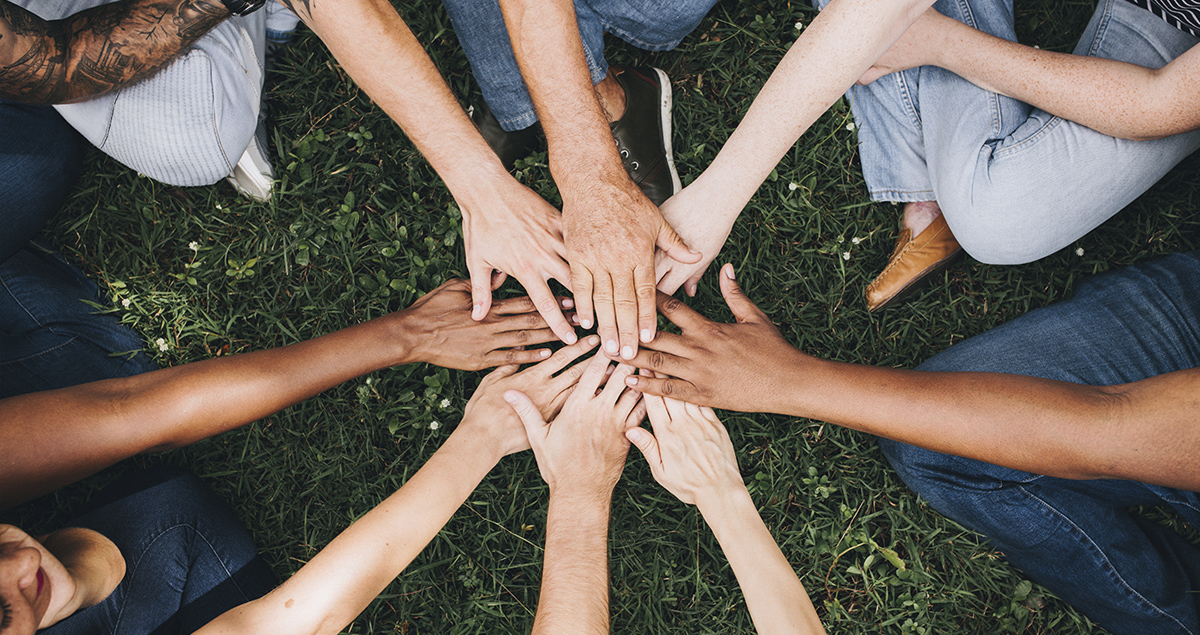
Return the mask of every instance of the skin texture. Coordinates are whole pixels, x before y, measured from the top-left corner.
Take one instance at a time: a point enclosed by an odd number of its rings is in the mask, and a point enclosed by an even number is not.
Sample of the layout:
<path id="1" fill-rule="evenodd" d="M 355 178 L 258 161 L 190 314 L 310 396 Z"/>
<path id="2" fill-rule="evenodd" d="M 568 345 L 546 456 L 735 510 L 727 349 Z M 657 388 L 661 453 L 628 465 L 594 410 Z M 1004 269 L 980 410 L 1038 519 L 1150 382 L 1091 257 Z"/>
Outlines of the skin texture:
<path id="1" fill-rule="evenodd" d="M 572 343 L 578 339 L 547 284 L 552 278 L 569 287 L 572 280 L 566 258 L 561 214 L 552 206 L 512 177 L 477 131 L 424 50 L 395 9 L 387 0 L 351 0 L 335 3 L 306 0 L 284 1 L 321 39 L 358 85 L 400 126 L 443 179 L 462 212 L 464 237 L 475 319 L 483 319 L 492 308 L 491 291 L 509 275 L 521 283 L 552 330 L 563 342 Z"/>
<path id="2" fill-rule="evenodd" d="M 58 21 L 45 21 L 19 7 L 0 0 L 0 97 L 17 102 L 41 104 L 69 103 L 95 97 L 139 81 L 155 73 L 230 14 L 219 0 L 128 0 L 99 6 Z"/>
<path id="3" fill-rule="evenodd" d="M 756 630 L 760 635 L 821 634 L 825 633 L 807 593 L 763 522 L 743 482 L 728 433 L 711 408 L 646 394 L 645 399 L 653 433 L 641 428 L 630 429 L 626 435 L 645 457 L 656 481 L 683 502 L 696 505 L 719 541 L 741 586 Z"/>
<path id="4" fill-rule="evenodd" d="M 6 448 L 4 461 L 0 463 L 0 506 L 11 506 L 68 484 L 137 453 L 177 448 L 257 420 L 350 379 L 382 368 L 420 361 L 466 370 L 539 361 L 551 355 L 549 350 L 514 350 L 514 346 L 532 346 L 555 339 L 527 297 L 499 302 L 486 320 L 473 321 L 468 283 L 454 279 L 422 297 L 408 309 L 314 339 L 284 347 L 194 363 L 130 377 L 14 397 L 0 401 L 0 447 Z"/>
<path id="5" fill-rule="evenodd" d="M 638 393 L 626 389 L 623 382 L 634 369 L 622 364 L 608 374 L 610 363 L 603 354 L 597 354 L 585 365 L 576 388 L 567 399 L 559 415 L 549 423 L 527 395 L 513 389 L 503 395 L 521 419 L 541 473 L 550 487 L 543 576 L 533 634 L 583 633 L 600 634 L 609 633 L 607 539 L 612 492 L 622 472 L 629 446 L 624 433 L 638 424 L 645 412 Z"/>
<path id="6" fill-rule="evenodd" d="M 572 288 L 583 328 L 596 325 L 606 353 L 611 357 L 632 358 L 640 343 L 652 340 L 656 329 L 654 302 L 655 275 L 654 256 L 656 246 L 680 262 L 696 262 L 702 255 L 689 249 L 659 211 L 630 179 L 623 166 L 612 137 L 608 117 L 593 86 L 578 31 L 573 4 L 569 1 L 504 0 L 500 3 L 519 64 L 547 138 L 551 172 L 563 198 L 563 232 Z"/>
<path id="7" fill-rule="evenodd" d="M 1200 468 L 1194 459 L 1200 451 L 1200 436 L 1194 423 L 1200 408 L 1200 368 L 1178 371 L 1127 384 L 1111 386 L 1090 386 L 1008 374 L 961 372 L 923 372 L 840 363 L 813 358 L 788 345 L 768 319 L 737 287 L 731 264 L 721 271 L 721 289 L 737 322 L 725 325 L 710 321 L 669 296 L 659 295 L 659 310 L 683 331 L 680 335 L 662 333 L 651 350 L 644 350 L 630 363 L 668 377 L 628 377 L 627 384 L 643 392 L 731 410 L 769 412 L 821 420 L 928 449 L 1034 473 L 1070 479 L 1119 478 L 1200 492 Z"/>
<path id="8" fill-rule="evenodd" d="M 1158 70 L 1118 61 L 1046 51 L 994 37 L 928 9 L 903 36 L 858 82 L 868 84 L 882 75 L 924 65 L 940 66 L 987 90 L 1004 94 L 1108 135 L 1130 139 L 1153 139 L 1200 128 L 1200 46 L 1191 49 Z"/>

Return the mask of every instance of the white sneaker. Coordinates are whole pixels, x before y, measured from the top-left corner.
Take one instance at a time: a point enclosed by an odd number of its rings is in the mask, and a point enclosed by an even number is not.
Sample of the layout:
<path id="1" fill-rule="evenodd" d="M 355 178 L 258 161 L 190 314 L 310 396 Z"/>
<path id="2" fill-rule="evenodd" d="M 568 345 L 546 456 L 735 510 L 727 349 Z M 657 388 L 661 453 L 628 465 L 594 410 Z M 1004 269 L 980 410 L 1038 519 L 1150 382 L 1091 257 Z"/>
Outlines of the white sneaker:
<path id="1" fill-rule="evenodd" d="M 251 199 L 261 202 L 270 202 L 275 175 L 267 156 L 265 143 L 260 139 L 263 135 L 255 134 L 252 138 L 250 143 L 227 180 L 239 193 Z"/>

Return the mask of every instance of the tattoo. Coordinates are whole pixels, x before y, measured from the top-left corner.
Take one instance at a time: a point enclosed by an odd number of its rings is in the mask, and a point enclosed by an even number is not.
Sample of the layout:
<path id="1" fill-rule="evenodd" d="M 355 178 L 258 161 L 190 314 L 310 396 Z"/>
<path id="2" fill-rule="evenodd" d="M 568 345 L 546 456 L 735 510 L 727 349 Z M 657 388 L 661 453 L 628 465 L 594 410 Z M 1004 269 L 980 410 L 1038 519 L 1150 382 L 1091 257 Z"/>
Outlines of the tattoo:
<path id="1" fill-rule="evenodd" d="M 312 12 L 312 7 L 315 0 L 279 0 L 298 17 L 306 23 L 311 22 Z"/>
<path id="2" fill-rule="evenodd" d="M 191 46 L 195 41 L 228 16 L 229 12 L 219 0 L 123 0 L 84 11 L 59 21 L 46 21 L 4 0 L 0 0 L 0 32 L 8 32 L 13 38 L 5 45 L 13 52 L 8 60 L 0 57 L 0 97 L 30 103 L 63 103 L 91 98 L 142 80 L 156 72 Z"/>

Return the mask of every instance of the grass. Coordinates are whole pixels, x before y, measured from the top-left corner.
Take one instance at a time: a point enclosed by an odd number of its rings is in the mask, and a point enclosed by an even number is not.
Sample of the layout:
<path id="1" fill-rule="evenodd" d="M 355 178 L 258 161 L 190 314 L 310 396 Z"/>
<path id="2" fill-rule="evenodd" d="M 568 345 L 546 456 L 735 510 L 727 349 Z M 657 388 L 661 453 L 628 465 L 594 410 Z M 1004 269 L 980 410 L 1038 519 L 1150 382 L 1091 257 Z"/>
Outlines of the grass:
<path id="1" fill-rule="evenodd" d="M 148 352 L 170 365 L 299 341 L 399 309 L 450 276 L 465 276 L 459 215 L 448 192 L 405 137 L 346 77 L 313 34 L 305 32 L 283 55 L 266 98 L 273 116 L 273 159 L 280 176 L 279 195 L 268 206 L 241 200 L 226 185 L 182 190 L 152 182 L 93 152 L 82 184 L 49 230 L 59 247 L 128 307 L 116 312 L 145 337 Z M 864 307 L 861 290 L 886 262 L 899 208 L 867 202 L 845 103 L 839 103 L 803 137 L 745 210 L 719 260 L 737 264 L 741 283 L 792 342 L 813 354 L 844 361 L 910 367 L 948 346 L 1066 296 L 1082 276 L 1200 245 L 1194 156 L 1118 216 L 1058 254 L 1022 267 L 996 267 L 965 259 L 902 308 L 872 316 Z M 1100 629 L 1007 564 L 973 534 L 934 512 L 897 480 L 870 437 L 819 422 L 758 414 L 723 413 L 754 499 L 832 633 L 1093 633 Z M 64 522 L 74 504 L 130 465 L 170 463 L 189 466 L 233 505 L 280 577 L 291 574 L 344 527 L 402 484 L 446 438 L 481 375 L 415 365 L 376 372 L 237 431 L 174 452 L 137 458 L 10 514 L 35 531 Z M 414 564 L 347 630 L 354 633 L 501 633 L 529 631 L 540 579 L 546 491 L 529 453 L 504 460 Z M 611 535 L 612 609 L 615 632 L 748 633 L 753 630 L 737 583 L 700 516 L 655 485 L 640 457 L 632 456 L 615 495 Z M 676 157 L 686 184 L 710 162 L 796 34 L 794 22 L 809 23 L 815 13 L 801 3 L 722 1 L 677 51 L 650 55 L 612 40 L 608 53 L 615 63 L 652 63 L 667 69 L 675 88 Z M 440 4 L 426 3 L 404 14 L 464 103 L 478 102 L 478 92 Z M 1037 0 L 1017 7 L 1022 39 L 1068 50 L 1090 14 L 1090 2 Z M 552 200 L 558 199 L 542 155 L 527 163 L 520 178 Z M 691 304 L 716 319 L 729 319 L 711 275 Z M 1169 514 L 1155 513 L 1158 522 L 1183 525 Z"/>

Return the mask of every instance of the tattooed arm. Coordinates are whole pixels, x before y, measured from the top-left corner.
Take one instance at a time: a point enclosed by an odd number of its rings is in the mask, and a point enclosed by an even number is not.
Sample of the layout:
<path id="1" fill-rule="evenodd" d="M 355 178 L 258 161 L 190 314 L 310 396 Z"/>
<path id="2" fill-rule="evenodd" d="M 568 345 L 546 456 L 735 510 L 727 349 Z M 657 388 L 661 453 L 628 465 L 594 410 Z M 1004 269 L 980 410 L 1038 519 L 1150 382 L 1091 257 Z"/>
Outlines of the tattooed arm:
<path id="1" fill-rule="evenodd" d="M 0 0 L 0 98 L 18 102 L 48 104 L 76 102 L 95 97 L 149 77 L 187 48 L 201 36 L 230 15 L 220 0 L 125 0 L 92 8 L 59 21 L 46 21 L 4 0 Z"/>

